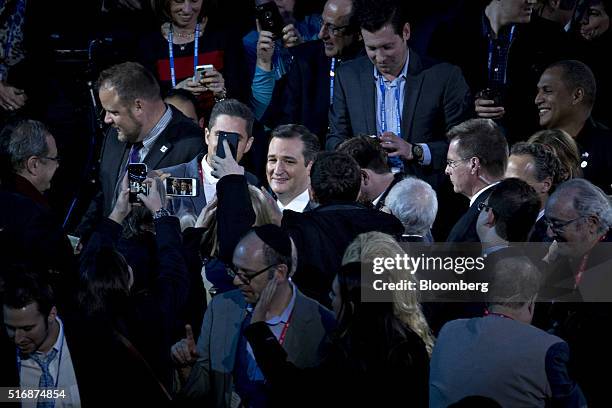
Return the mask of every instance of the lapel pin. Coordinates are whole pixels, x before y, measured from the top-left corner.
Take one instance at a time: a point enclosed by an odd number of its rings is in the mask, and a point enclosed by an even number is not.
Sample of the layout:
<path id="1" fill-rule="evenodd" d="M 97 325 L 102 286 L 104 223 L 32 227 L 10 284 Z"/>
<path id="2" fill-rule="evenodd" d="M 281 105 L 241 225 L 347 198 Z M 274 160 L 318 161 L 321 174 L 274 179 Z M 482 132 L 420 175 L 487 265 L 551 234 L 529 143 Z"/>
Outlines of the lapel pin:
<path id="1" fill-rule="evenodd" d="M 160 150 L 163 154 L 164 153 L 169 149 L 164 145 L 160 148 Z"/>

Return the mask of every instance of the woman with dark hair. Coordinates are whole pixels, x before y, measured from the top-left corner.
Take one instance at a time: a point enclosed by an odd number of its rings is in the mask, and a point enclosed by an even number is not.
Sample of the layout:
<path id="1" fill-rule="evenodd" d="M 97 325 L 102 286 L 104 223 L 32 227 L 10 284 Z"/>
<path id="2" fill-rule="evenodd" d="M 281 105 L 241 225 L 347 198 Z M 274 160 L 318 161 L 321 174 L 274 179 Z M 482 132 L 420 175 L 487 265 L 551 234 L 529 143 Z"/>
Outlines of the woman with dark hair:
<path id="1" fill-rule="evenodd" d="M 154 73 L 159 81 L 163 95 L 171 88 L 186 89 L 198 98 L 198 115 L 207 119 L 215 101 L 230 97 L 246 101 L 248 93 L 248 85 L 245 81 L 246 73 L 239 39 L 228 30 L 225 22 L 212 21 L 209 17 L 212 5 L 210 0 L 154 0 L 156 11 L 164 21 L 159 30 L 151 33 L 143 37 L 138 50 L 140 62 Z M 196 79 L 196 66 L 212 64 L 214 69 L 205 71 L 201 80 Z"/>
<path id="2" fill-rule="evenodd" d="M 133 397 L 133 401 L 139 405 L 158 405 L 171 400 L 167 390 L 171 383 L 170 347 L 174 342 L 173 334 L 183 327 L 177 316 L 184 304 L 188 289 L 187 270 L 181 251 L 182 243 L 178 219 L 163 209 L 157 180 L 147 179 L 149 186 L 149 195 L 138 194 L 142 203 L 153 215 L 157 248 L 155 281 L 148 290 L 133 291 L 134 275 L 128 261 L 115 249 L 122 232 L 122 223 L 131 210 L 126 176 L 114 208 L 108 218 L 102 220 L 83 252 L 81 266 L 81 283 L 78 295 L 79 305 L 81 342 L 91 350 L 91 359 L 85 363 L 87 369 L 78 382 L 86 387 L 112 389 L 112 399 L 119 395 Z M 112 402 L 103 400 L 107 397 L 100 394 L 101 405 Z"/>
<path id="3" fill-rule="evenodd" d="M 382 302 L 362 302 L 361 295 L 364 284 L 361 279 L 361 262 L 351 262 L 342 266 L 334 280 L 331 295 L 333 308 L 339 323 L 333 339 L 333 346 L 322 366 L 309 369 L 299 369 L 286 360 L 286 354 L 265 323 L 268 302 L 274 292 L 276 283 L 272 281 L 262 294 L 254 311 L 250 326 L 246 328 L 245 335 L 253 349 L 257 363 L 272 388 L 274 399 L 279 405 L 289 403 L 299 406 L 400 406 L 409 401 L 411 406 L 424 407 L 428 406 L 428 389 L 429 355 L 423 339 L 397 315 L 396 301 Z M 390 273 L 384 272 L 379 278 L 388 282 L 395 280 Z"/>

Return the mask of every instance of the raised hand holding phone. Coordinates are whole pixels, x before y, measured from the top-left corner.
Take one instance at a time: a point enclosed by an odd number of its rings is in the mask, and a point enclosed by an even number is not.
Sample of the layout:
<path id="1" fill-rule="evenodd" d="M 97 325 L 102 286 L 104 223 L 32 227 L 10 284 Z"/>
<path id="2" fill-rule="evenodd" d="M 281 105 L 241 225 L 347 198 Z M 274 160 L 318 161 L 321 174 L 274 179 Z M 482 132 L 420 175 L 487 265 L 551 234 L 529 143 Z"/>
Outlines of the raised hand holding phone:
<path id="1" fill-rule="evenodd" d="M 215 177 L 220 179 L 225 176 L 229 175 L 234 174 L 244 175 L 244 168 L 237 163 L 232 154 L 228 154 L 228 152 L 231 152 L 230 146 L 227 139 L 222 141 L 223 153 L 225 157 L 219 157 L 216 153 L 211 159 L 213 170 L 211 174 Z M 219 146 L 216 151 L 219 153 Z"/>

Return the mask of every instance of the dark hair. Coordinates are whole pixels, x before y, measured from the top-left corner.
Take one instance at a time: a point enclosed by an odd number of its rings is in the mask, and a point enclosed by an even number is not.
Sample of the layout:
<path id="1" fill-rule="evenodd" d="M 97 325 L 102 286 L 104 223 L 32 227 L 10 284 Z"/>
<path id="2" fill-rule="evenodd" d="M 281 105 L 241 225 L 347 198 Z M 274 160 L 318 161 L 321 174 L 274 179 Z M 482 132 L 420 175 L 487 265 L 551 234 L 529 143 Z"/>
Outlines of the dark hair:
<path id="1" fill-rule="evenodd" d="M 46 138 L 51 135 L 47 127 L 41 122 L 35 120 L 25 119 L 21 119 L 9 123 L 2 128 L 0 135 L 0 154 L 2 162 L 2 172 L 16 172 L 24 168 L 26 161 L 33 156 L 44 156 L 48 154 L 49 150 Z"/>
<path id="2" fill-rule="evenodd" d="M 316 155 L 320 150 L 320 144 L 318 138 L 303 125 L 295 124 L 288 124 L 284 125 L 281 125 L 277 127 L 272 131 L 270 140 L 274 138 L 285 139 L 298 138 L 303 142 L 304 146 L 303 153 L 305 165 L 306 165 L 315 160 Z"/>
<path id="3" fill-rule="evenodd" d="M 502 238 L 511 242 L 523 242 L 527 240 L 529 233 L 536 221 L 541 206 L 541 202 L 535 190 L 526 182 L 517 178 L 508 178 L 498 183 L 493 189 L 488 200 L 488 205 L 495 216 L 495 231 Z"/>
<path id="4" fill-rule="evenodd" d="M 129 267 L 123 255 L 111 247 L 102 247 L 94 253 L 90 253 L 82 260 L 81 267 L 81 276 L 80 287 L 78 298 L 81 309 L 88 315 L 102 314 L 119 310 L 129 295 L 129 280 L 130 278 Z"/>
<path id="5" fill-rule="evenodd" d="M 378 174 L 390 173 L 390 171 L 387 160 L 387 153 L 383 150 L 379 139 L 361 135 L 351 138 L 343 142 L 337 147 L 337 151 L 345 153 L 354 158 L 361 168 L 368 169 L 373 171 Z"/>
<path id="6" fill-rule="evenodd" d="M 397 35 L 402 36 L 404 25 L 409 22 L 406 2 L 401 0 L 355 0 L 354 6 L 357 18 L 360 28 L 372 33 L 377 31 L 390 22 Z"/>
<path id="7" fill-rule="evenodd" d="M 286 278 L 290 277 L 293 265 L 292 262 L 292 257 L 289 255 L 284 255 L 280 253 L 264 242 L 263 245 L 263 253 L 264 259 L 267 265 L 282 264 L 286 265 L 287 269 Z M 269 276 L 273 275 L 274 269 L 271 268 Z"/>
<path id="8" fill-rule="evenodd" d="M 173 0 L 151 0 L 151 5 L 154 11 L 158 18 L 165 22 L 171 22 L 172 18 L 170 10 L 170 5 Z M 211 9 L 216 4 L 216 0 L 202 0 L 202 6 L 200 12 L 198 16 L 198 21 L 202 21 L 203 17 L 210 15 Z"/>
<path id="9" fill-rule="evenodd" d="M 361 185 L 361 176 L 359 166 L 355 160 L 347 154 L 338 152 L 321 152 L 317 156 L 311 169 L 311 185 L 315 195 L 316 201 L 320 204 L 326 204 L 335 201 L 354 201 L 357 199 Z"/>
<path id="10" fill-rule="evenodd" d="M 13 309 L 19 309 L 36 302 L 38 310 L 46 319 L 55 303 L 53 291 L 47 281 L 43 271 L 34 270 L 23 265 L 11 265 L 7 266 L 3 266 L 2 281 L 2 302 L 4 306 Z"/>
<path id="11" fill-rule="evenodd" d="M 448 131 L 447 136 L 450 141 L 458 140 L 458 153 L 463 158 L 477 157 L 480 161 L 481 166 L 486 170 L 488 174 L 494 177 L 503 177 L 507 166 L 508 154 L 508 145 L 506 140 L 499 127 L 491 119 L 470 119 L 453 127 Z"/>
<path id="12" fill-rule="evenodd" d="M 578 2 L 578 0 L 560 0 L 559 3 L 559 9 L 569 11 L 569 10 L 573 10 L 576 6 Z"/>
<path id="13" fill-rule="evenodd" d="M 564 181 L 576 177 L 580 177 L 582 172 L 579 166 L 580 160 L 580 154 L 576 143 L 572 137 L 564 131 L 560 129 L 547 129 L 536 132 L 528 139 L 527 143 L 539 143 L 547 147 L 559 159 L 560 163 L 559 180 Z"/>
<path id="14" fill-rule="evenodd" d="M 246 129 L 248 138 L 252 136 L 253 124 L 255 119 L 253 113 L 249 107 L 235 99 L 225 99 L 215 104 L 211 112 L 208 125 L 209 129 L 214 127 L 217 117 L 221 115 L 225 115 L 240 118 L 246 121 Z"/>
<path id="15" fill-rule="evenodd" d="M 562 72 L 561 79 L 570 91 L 580 88 L 584 90 L 584 102 L 588 107 L 592 107 L 594 105 L 597 91 L 595 76 L 590 68 L 582 62 L 577 60 L 561 60 L 550 65 L 545 69 L 559 68 Z"/>
<path id="16" fill-rule="evenodd" d="M 561 164 L 559 160 L 551 150 L 544 145 L 539 143 L 533 143 L 519 142 L 512 146 L 511 155 L 515 155 L 519 156 L 523 155 L 527 155 L 532 158 L 535 168 L 535 178 L 539 183 L 550 177 L 551 179 L 551 187 L 549 194 L 553 192 L 555 187 L 562 181 L 560 177 L 560 170 Z"/>
<path id="17" fill-rule="evenodd" d="M 157 100 L 161 98 L 159 85 L 153 74 L 140 64 L 135 62 L 125 62 L 113 66 L 101 72 L 96 84 L 98 89 L 106 88 L 115 90 L 119 98 L 122 103 L 129 103 L 139 98 L 147 100 Z"/>

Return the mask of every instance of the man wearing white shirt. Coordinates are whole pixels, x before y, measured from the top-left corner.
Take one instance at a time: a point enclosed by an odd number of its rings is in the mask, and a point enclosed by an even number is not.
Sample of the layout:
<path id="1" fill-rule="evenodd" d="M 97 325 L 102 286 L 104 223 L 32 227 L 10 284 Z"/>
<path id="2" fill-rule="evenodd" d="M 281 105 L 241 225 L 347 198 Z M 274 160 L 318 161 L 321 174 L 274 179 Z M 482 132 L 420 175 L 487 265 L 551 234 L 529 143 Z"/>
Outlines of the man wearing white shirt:
<path id="1" fill-rule="evenodd" d="M 535 189 L 540 199 L 541 205 L 537 220 L 529 237 L 529 242 L 548 242 L 552 240 L 547 235 L 547 226 L 544 220 L 544 210 L 549 197 L 560 182 L 560 160 L 548 149 L 544 145 L 536 143 L 530 144 L 522 142 L 516 144 L 512 147 L 505 176 L 518 178 L 526 182 Z"/>
<path id="2" fill-rule="evenodd" d="M 316 154 L 320 148 L 318 138 L 302 125 L 289 124 L 280 126 L 273 130 L 268 150 L 266 170 L 267 180 L 271 189 L 277 197 L 277 205 L 282 210 L 291 210 L 297 212 L 302 212 L 310 208 L 310 197 L 309 193 L 310 179 L 310 170 Z"/>
<path id="3" fill-rule="evenodd" d="M 40 277 L 21 271 L 16 271 L 5 279 L 5 292 L 3 306 L 3 315 L 6 332 L 9 339 L 16 347 L 15 360 L 19 385 L 22 390 L 48 388 L 59 391 L 55 403 L 55 407 L 77 407 L 81 405 L 79 390 L 69 348 L 62 321 L 58 318 L 50 287 L 39 283 Z M 36 407 L 38 402 L 53 403 L 53 399 L 39 399 L 22 400 L 22 407 Z"/>
<path id="4" fill-rule="evenodd" d="M 472 119 L 455 126 L 447 134 L 450 143 L 447 155 L 447 164 L 445 172 L 450 178 L 454 191 L 467 197 L 470 201 L 470 207 L 454 226 L 447 238 L 447 242 L 480 242 L 476 230 L 476 223 L 478 216 L 478 205 L 488 197 L 494 185 L 498 183 L 503 177 L 507 166 L 508 154 L 508 145 L 504 136 L 497 125 L 490 119 Z"/>

